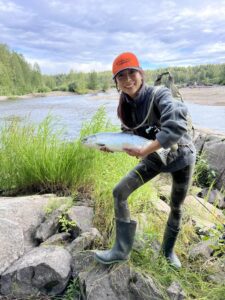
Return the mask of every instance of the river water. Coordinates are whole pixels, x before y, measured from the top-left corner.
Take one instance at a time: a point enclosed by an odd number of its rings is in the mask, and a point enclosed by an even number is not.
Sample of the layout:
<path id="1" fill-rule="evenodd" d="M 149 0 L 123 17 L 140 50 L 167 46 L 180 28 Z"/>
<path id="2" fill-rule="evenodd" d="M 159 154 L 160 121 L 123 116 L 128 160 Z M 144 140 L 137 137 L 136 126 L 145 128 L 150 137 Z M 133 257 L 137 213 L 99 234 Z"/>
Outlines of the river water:
<path id="1" fill-rule="evenodd" d="M 102 93 L 95 95 L 83 95 L 48 97 L 44 97 L 28 99 L 21 99 L 0 101 L 0 125 L 4 123 L 4 122 L 13 118 L 18 118 L 22 121 L 28 115 L 32 122 L 38 123 L 44 119 L 49 114 L 57 117 L 59 125 L 65 127 L 65 137 L 69 139 L 77 138 L 79 134 L 83 122 L 89 121 L 98 109 L 100 107 L 104 106 L 108 117 L 113 124 L 119 125 L 120 123 L 116 115 L 116 111 L 118 100 L 118 94 L 113 92 L 109 93 Z M 198 127 L 210 129 L 223 133 L 225 133 L 225 106 L 213 106 L 201 105 L 185 102 L 193 119 L 193 123 Z"/>

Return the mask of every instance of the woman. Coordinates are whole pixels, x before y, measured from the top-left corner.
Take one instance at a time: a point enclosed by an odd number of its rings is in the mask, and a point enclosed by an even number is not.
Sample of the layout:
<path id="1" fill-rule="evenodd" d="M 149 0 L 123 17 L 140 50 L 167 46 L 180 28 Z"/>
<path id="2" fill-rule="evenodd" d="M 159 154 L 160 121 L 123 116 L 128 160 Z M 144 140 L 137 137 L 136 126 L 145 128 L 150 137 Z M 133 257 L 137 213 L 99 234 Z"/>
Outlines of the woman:
<path id="1" fill-rule="evenodd" d="M 190 136 L 187 131 L 187 109 L 183 103 L 174 100 L 171 95 L 170 90 L 162 87 L 156 90 L 156 87 L 147 86 L 144 81 L 144 75 L 137 58 L 133 53 L 126 52 L 121 54 L 114 60 L 112 69 L 115 82 L 118 90 L 121 91 L 117 112 L 122 124 L 122 129 L 131 131 L 135 134 L 154 140 L 153 143 L 139 149 L 124 149 L 129 155 L 142 158 L 139 164 L 122 179 L 113 190 L 116 225 L 116 239 L 113 248 L 110 250 L 95 252 L 96 261 L 106 264 L 123 261 L 127 259 L 132 248 L 136 226 L 136 222 L 130 219 L 130 214 L 127 201 L 128 196 L 136 189 L 162 172 L 167 172 L 171 173 L 173 182 L 172 187 L 170 205 L 171 209 L 165 230 L 161 250 L 171 265 L 177 268 L 181 268 L 181 263 L 173 249 L 181 226 L 182 206 L 190 184 L 195 160 L 195 149 Z M 163 163 L 158 155 L 155 151 L 161 148 L 171 149 L 167 157 L 167 166 Z"/>

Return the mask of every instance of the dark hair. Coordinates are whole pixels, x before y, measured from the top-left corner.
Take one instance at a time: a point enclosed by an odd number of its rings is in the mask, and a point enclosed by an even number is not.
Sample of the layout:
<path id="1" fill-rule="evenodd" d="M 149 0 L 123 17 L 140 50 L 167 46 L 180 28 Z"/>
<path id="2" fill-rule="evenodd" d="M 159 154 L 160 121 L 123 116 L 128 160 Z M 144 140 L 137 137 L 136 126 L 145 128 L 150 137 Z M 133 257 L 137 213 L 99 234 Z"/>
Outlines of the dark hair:
<path id="1" fill-rule="evenodd" d="M 130 105 L 128 105 L 126 101 L 126 97 L 122 91 L 119 98 L 119 103 L 117 109 L 117 115 L 118 117 L 124 125 L 130 128 L 132 127 L 132 124 L 130 116 L 131 116 L 131 109 Z"/>

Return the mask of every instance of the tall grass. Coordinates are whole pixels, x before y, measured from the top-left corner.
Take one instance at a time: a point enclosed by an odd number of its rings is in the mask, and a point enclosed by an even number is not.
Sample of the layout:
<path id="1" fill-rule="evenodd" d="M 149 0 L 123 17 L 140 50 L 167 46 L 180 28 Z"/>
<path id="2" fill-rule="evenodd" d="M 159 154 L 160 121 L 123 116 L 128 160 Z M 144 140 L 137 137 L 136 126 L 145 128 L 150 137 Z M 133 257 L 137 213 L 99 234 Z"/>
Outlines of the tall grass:
<path id="1" fill-rule="evenodd" d="M 14 120 L 4 126 L 0 133 L 0 190 L 13 194 L 39 192 L 39 193 L 48 192 L 59 192 L 64 193 L 75 188 L 80 184 L 84 184 L 90 182 L 93 178 L 93 171 L 96 159 L 96 153 L 83 150 L 79 139 L 71 142 L 63 140 L 63 129 L 55 130 L 56 125 L 53 117 L 49 116 L 38 125 L 34 125 L 28 120 L 22 123 Z M 100 129 L 100 115 L 103 113 L 99 113 L 98 122 L 93 120 L 94 127 L 89 127 L 95 130 Z M 87 133 L 87 128 L 83 130 L 83 134 Z"/>

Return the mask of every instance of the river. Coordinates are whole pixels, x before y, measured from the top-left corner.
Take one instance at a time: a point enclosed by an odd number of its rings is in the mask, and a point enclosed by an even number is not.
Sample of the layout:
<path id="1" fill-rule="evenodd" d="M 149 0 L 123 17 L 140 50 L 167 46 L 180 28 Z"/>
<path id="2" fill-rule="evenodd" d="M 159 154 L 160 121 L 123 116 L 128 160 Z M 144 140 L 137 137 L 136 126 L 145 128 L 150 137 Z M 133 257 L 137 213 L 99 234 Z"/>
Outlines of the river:
<path id="1" fill-rule="evenodd" d="M 4 122 L 13 118 L 18 118 L 22 120 L 28 115 L 32 122 L 38 123 L 44 119 L 49 113 L 52 115 L 57 117 L 59 125 L 65 126 L 65 134 L 66 138 L 71 139 L 78 137 L 83 122 L 89 121 L 98 109 L 99 107 L 104 106 L 108 117 L 113 124 L 120 125 L 116 115 L 116 111 L 118 95 L 117 93 L 100 93 L 96 95 L 80 95 L 68 96 L 46 97 L 27 99 L 20 99 L 0 101 L 0 125 L 4 123 Z M 225 106 L 211 106 L 194 104 L 189 102 L 185 102 L 193 119 L 193 122 L 197 127 L 211 129 L 225 134 Z"/>

